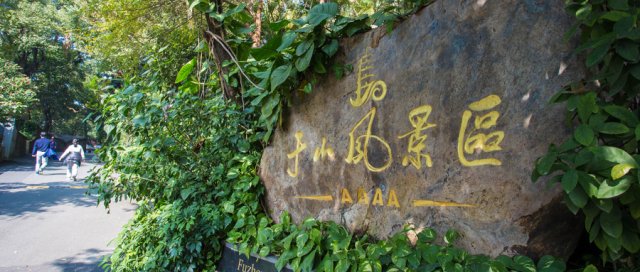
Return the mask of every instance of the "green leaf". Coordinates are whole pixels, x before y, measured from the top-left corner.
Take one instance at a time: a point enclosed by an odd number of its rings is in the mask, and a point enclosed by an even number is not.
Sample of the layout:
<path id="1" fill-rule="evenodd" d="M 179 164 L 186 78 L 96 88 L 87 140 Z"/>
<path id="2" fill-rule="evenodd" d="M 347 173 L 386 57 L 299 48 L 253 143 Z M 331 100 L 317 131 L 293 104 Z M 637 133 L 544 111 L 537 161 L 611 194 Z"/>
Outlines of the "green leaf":
<path id="1" fill-rule="evenodd" d="M 622 163 L 614 166 L 611 171 L 611 176 L 613 180 L 616 180 L 627 174 L 630 170 L 635 168 L 634 166 L 629 164 L 623 163 Z"/>
<path id="2" fill-rule="evenodd" d="M 630 129 L 626 126 L 621 123 L 613 122 L 606 122 L 597 130 L 600 132 L 606 134 L 624 134 L 630 131 Z"/>
<path id="3" fill-rule="evenodd" d="M 600 184 L 597 194 L 598 198 L 606 199 L 615 197 L 620 195 L 626 192 L 630 187 L 633 180 L 629 177 L 625 177 L 616 181 L 612 181 L 606 180 Z"/>
<path id="4" fill-rule="evenodd" d="M 515 271 L 519 271 L 536 272 L 536 267 L 533 261 L 529 258 L 525 256 L 520 255 L 516 255 L 518 256 L 513 257 L 513 263 Z"/>
<path id="5" fill-rule="evenodd" d="M 452 230 L 448 230 L 445 235 L 444 239 L 445 243 L 450 244 L 451 244 L 456 241 L 459 237 L 459 235 L 456 231 Z"/>
<path id="6" fill-rule="evenodd" d="M 616 51 L 617 54 L 629 61 L 633 61 L 634 62 L 638 60 L 640 53 L 639 49 L 638 48 L 638 44 L 634 42 L 622 40 L 624 41 L 618 41 L 615 47 Z"/>
<path id="7" fill-rule="evenodd" d="M 270 250 L 269 246 L 262 246 L 258 254 L 262 257 L 263 257 L 267 256 L 270 252 Z"/>
<path id="8" fill-rule="evenodd" d="M 325 20 L 335 16 L 338 11 L 338 4 L 331 2 L 327 3 L 323 3 L 312 7 L 308 14 L 307 21 L 310 25 L 315 27 L 325 21 Z"/>
<path id="9" fill-rule="evenodd" d="M 312 271 L 314 258 L 318 249 L 314 249 L 314 250 L 304 257 L 303 260 L 300 265 L 300 269 L 303 271 Z"/>
<path id="10" fill-rule="evenodd" d="M 621 149 L 616 147 L 606 146 L 598 146 L 589 149 L 599 158 L 610 162 L 617 163 L 623 163 L 632 165 L 637 168 L 638 165 L 634 158 L 625 151 Z"/>
<path id="11" fill-rule="evenodd" d="M 634 127 L 636 127 L 639 123 L 640 125 L 640 121 L 636 115 L 630 110 L 628 108 L 615 105 L 609 105 L 602 108 L 607 112 L 607 113 L 616 118 L 620 120 L 629 126 Z"/>
<path id="12" fill-rule="evenodd" d="M 536 171 L 541 175 L 545 175 L 549 174 L 550 171 L 557 158 L 557 154 L 554 152 L 549 152 L 539 159 L 537 163 L 536 164 Z"/>
<path id="13" fill-rule="evenodd" d="M 175 83 L 179 83 L 184 81 L 185 80 L 186 80 L 193 70 L 195 66 L 197 60 L 193 59 L 181 67 L 176 77 Z"/>
<path id="14" fill-rule="evenodd" d="M 329 43 L 324 45 L 322 48 L 322 51 L 330 57 L 334 55 L 337 51 L 339 47 L 339 44 L 338 40 L 334 39 L 331 39 Z"/>
<path id="15" fill-rule="evenodd" d="M 626 0 L 608 0 L 608 6 L 613 9 L 616 10 L 620 10 L 625 11 L 629 9 L 628 1 Z"/>
<path id="16" fill-rule="evenodd" d="M 294 41 L 297 36 L 298 35 L 294 32 L 288 32 L 283 35 L 282 42 L 278 48 L 277 47 L 276 51 L 280 52 L 287 49 Z"/>
<path id="17" fill-rule="evenodd" d="M 635 78 L 638 79 L 640 79 L 640 64 L 633 64 L 635 65 L 631 66 L 630 70 L 629 70 L 631 75 Z"/>
<path id="18" fill-rule="evenodd" d="M 579 208 L 583 208 L 587 203 L 588 201 L 588 197 L 584 192 L 583 190 L 577 188 L 573 190 L 568 194 L 569 198 L 574 205 Z"/>
<path id="19" fill-rule="evenodd" d="M 303 72 L 304 71 L 308 68 L 312 57 L 314 52 L 314 48 L 310 48 L 304 55 L 304 56 L 297 59 L 296 60 L 295 64 L 296 68 L 299 72 Z"/>
<path id="20" fill-rule="evenodd" d="M 590 264 L 591 265 L 589 265 L 583 269 L 583 272 L 598 272 L 598 270 L 595 266 Z"/>
<path id="21" fill-rule="evenodd" d="M 562 260 L 558 260 L 551 256 L 545 255 L 538 261 L 538 265 L 537 266 L 538 272 L 562 272 L 566 270 L 566 266 Z"/>
<path id="22" fill-rule="evenodd" d="M 602 229 L 605 233 L 614 238 L 619 238 L 622 236 L 623 228 L 620 212 L 618 209 L 613 209 L 611 213 L 601 213 L 599 220 Z"/>
<path id="23" fill-rule="evenodd" d="M 291 72 L 292 67 L 291 64 L 286 64 L 288 65 L 284 65 L 280 66 L 273 70 L 270 80 L 271 80 L 271 91 L 273 91 L 280 85 L 285 82 Z"/>
<path id="24" fill-rule="evenodd" d="M 623 232 L 622 237 L 621 239 L 623 248 L 624 248 L 631 253 L 637 253 L 640 249 L 640 239 L 637 233 L 630 230 L 628 229 L 630 228 L 625 228 Z"/>
<path id="25" fill-rule="evenodd" d="M 279 20 L 281 21 L 274 22 L 269 24 L 269 27 L 272 31 L 277 32 L 279 31 L 290 24 L 290 21 L 288 20 Z"/>
<path id="26" fill-rule="evenodd" d="M 344 259 L 340 258 L 342 259 L 339 259 L 336 266 L 334 271 L 337 272 L 344 272 L 348 271 L 350 265 L 348 260 Z"/>
<path id="27" fill-rule="evenodd" d="M 609 48 L 610 48 L 610 44 L 605 44 L 595 48 L 592 52 L 589 53 L 587 57 L 587 67 L 591 67 L 601 62 L 601 61 L 608 52 Z"/>
<path id="28" fill-rule="evenodd" d="M 577 142 L 585 146 L 588 146 L 592 144 L 595 138 L 595 135 L 593 131 L 589 126 L 582 124 L 580 124 L 576 129 L 574 133 L 574 137 Z"/>
<path id="29" fill-rule="evenodd" d="M 297 56 L 300 56 L 304 54 L 309 50 L 314 47 L 314 42 L 310 40 L 304 40 L 303 42 L 298 45 L 295 52 Z"/>
<path id="30" fill-rule="evenodd" d="M 622 18 L 630 16 L 630 14 L 626 12 L 614 10 L 615 11 L 610 11 L 601 16 L 602 19 L 605 19 L 610 21 L 614 21 L 614 22 L 618 21 Z"/>
<path id="31" fill-rule="evenodd" d="M 575 188 L 578 182 L 578 175 L 576 169 L 572 169 L 568 171 L 563 175 L 561 183 L 563 188 L 565 192 L 569 193 L 571 191 Z"/>
<path id="32" fill-rule="evenodd" d="M 195 191 L 195 187 L 187 187 L 189 188 L 182 189 L 180 193 L 183 200 L 185 200 Z"/>

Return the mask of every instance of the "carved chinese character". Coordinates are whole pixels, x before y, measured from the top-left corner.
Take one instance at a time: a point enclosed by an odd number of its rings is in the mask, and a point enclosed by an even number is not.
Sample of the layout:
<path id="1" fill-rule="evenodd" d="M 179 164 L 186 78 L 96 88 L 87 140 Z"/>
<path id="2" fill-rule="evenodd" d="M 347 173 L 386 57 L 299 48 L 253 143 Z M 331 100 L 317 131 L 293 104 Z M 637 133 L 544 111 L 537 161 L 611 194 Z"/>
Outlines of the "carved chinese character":
<path id="1" fill-rule="evenodd" d="M 462 117 L 461 127 L 459 133 L 457 151 L 459 159 L 464 166 L 471 166 L 492 165 L 497 166 L 501 165 L 501 161 L 495 158 L 488 158 L 472 160 L 467 159 L 465 155 L 478 154 L 485 152 L 493 152 L 501 150 L 500 144 L 504 137 L 504 131 L 496 131 L 485 134 L 483 132 L 496 126 L 500 113 L 496 111 L 491 111 L 487 113 L 482 113 L 494 108 L 501 103 L 501 99 L 496 95 L 490 95 L 469 105 L 469 110 L 465 110 Z M 473 127 L 467 132 L 470 120 L 474 117 Z"/>
<path id="2" fill-rule="evenodd" d="M 299 173 L 298 174 L 299 166 L 299 155 L 302 151 L 306 149 L 307 145 L 302 141 L 303 133 L 299 131 L 295 133 L 296 145 L 296 149 L 292 151 L 293 152 L 287 154 L 288 159 L 294 159 L 294 168 L 293 170 L 287 169 L 287 172 L 289 176 L 293 177 L 297 177 Z"/>
<path id="3" fill-rule="evenodd" d="M 363 160 L 366 168 L 373 172 L 381 172 L 390 166 L 392 162 L 392 154 L 390 146 L 385 140 L 378 136 L 372 134 L 372 125 L 376 112 L 376 108 L 374 107 L 355 125 L 349 134 L 350 141 L 349 146 L 348 154 L 345 160 L 347 163 L 356 164 Z M 369 146 L 372 141 L 377 141 L 384 151 L 384 154 L 386 158 L 386 163 L 377 167 L 372 165 L 369 160 L 368 150 Z M 363 134 L 358 136 L 355 132 L 368 120 Z"/>
<path id="4" fill-rule="evenodd" d="M 335 154 L 333 149 L 326 144 L 326 142 L 327 142 L 325 137 L 322 138 L 322 143 L 321 147 L 317 147 L 315 150 L 314 154 L 313 161 L 316 162 L 322 159 L 323 161 L 327 156 L 332 162 L 335 158 Z"/>
<path id="5" fill-rule="evenodd" d="M 424 157 L 427 167 L 432 167 L 432 161 L 430 155 L 422 152 L 426 147 L 425 142 L 428 136 L 421 133 L 428 128 L 434 127 L 437 125 L 427 122 L 432 110 L 432 107 L 428 105 L 423 105 L 412 110 L 409 114 L 409 119 L 411 124 L 415 129 L 398 137 L 400 139 L 409 137 L 409 143 L 406 151 L 411 154 L 403 157 L 402 165 L 406 166 L 410 163 L 417 169 L 421 169 L 422 165 L 422 160 Z"/>
<path id="6" fill-rule="evenodd" d="M 371 56 L 367 49 L 363 57 L 358 60 L 357 88 L 355 92 L 356 96 L 355 98 L 350 98 L 350 102 L 353 107 L 359 107 L 371 99 L 378 101 L 382 100 L 386 95 L 387 87 L 385 82 L 381 80 L 373 80 L 374 74 L 368 73 L 367 71 L 373 68 L 370 58 Z"/>

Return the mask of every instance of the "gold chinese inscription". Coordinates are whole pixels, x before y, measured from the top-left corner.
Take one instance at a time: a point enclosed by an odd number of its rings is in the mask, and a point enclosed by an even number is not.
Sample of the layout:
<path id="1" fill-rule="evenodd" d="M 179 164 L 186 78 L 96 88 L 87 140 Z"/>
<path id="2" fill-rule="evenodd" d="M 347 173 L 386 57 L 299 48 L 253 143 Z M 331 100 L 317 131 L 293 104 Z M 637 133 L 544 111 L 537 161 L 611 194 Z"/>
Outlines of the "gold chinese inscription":
<path id="1" fill-rule="evenodd" d="M 469 105 L 469 109 L 464 111 L 462 117 L 461 125 L 458 138 L 457 149 L 457 154 L 462 165 L 470 167 L 474 166 L 491 165 L 498 166 L 503 163 L 495 158 L 488 158 L 472 160 L 467 159 L 465 155 L 478 154 L 484 152 L 494 152 L 502 150 L 500 145 L 504 137 L 504 131 L 494 131 L 486 134 L 482 132 L 490 129 L 496 126 L 500 113 L 495 110 L 488 112 L 500 104 L 502 100 L 496 95 L 490 95 Z M 468 132 L 469 121 L 474 117 L 472 128 Z"/>
<path id="2" fill-rule="evenodd" d="M 410 163 L 417 169 L 421 169 L 422 165 L 422 160 L 424 159 L 427 167 L 432 167 L 432 160 L 429 154 L 423 152 L 426 147 L 426 143 L 427 135 L 422 134 L 424 130 L 437 126 L 434 124 L 428 123 L 428 119 L 432 111 L 432 107 L 428 105 L 423 105 L 412 110 L 409 114 L 409 119 L 414 130 L 400 136 L 397 138 L 401 139 L 409 137 L 409 141 L 407 151 L 410 154 L 403 156 L 402 165 L 406 166 Z"/>
<path id="3" fill-rule="evenodd" d="M 355 98 L 350 98 L 350 102 L 353 107 L 359 107 L 371 99 L 375 101 L 380 101 L 386 96 L 387 88 L 386 83 L 381 80 L 373 80 L 375 75 L 367 72 L 374 67 L 371 64 L 371 55 L 367 49 L 364 55 L 359 59 L 358 64 L 357 84 L 357 88 L 355 92 L 356 96 Z"/>
<path id="4" fill-rule="evenodd" d="M 388 143 L 380 137 L 372 134 L 372 126 L 376 113 L 376 109 L 374 106 L 353 128 L 349 134 L 349 139 L 350 139 L 348 151 L 345 161 L 350 164 L 356 164 L 363 160 L 365 166 L 369 171 L 376 172 L 381 172 L 390 166 L 392 162 L 392 152 Z M 370 143 L 373 141 L 378 142 L 384 150 L 386 161 L 382 166 L 375 166 L 370 163 L 368 152 Z M 366 122 L 367 120 L 363 135 L 356 135 L 356 131 Z"/>
<path id="5" fill-rule="evenodd" d="M 287 158 L 290 159 L 294 159 L 294 168 L 293 170 L 289 169 L 287 169 L 287 174 L 292 177 L 297 177 L 299 173 L 299 154 L 307 148 L 307 145 L 302 141 L 303 133 L 299 131 L 295 133 L 296 145 L 296 149 L 291 152 L 287 154 Z"/>

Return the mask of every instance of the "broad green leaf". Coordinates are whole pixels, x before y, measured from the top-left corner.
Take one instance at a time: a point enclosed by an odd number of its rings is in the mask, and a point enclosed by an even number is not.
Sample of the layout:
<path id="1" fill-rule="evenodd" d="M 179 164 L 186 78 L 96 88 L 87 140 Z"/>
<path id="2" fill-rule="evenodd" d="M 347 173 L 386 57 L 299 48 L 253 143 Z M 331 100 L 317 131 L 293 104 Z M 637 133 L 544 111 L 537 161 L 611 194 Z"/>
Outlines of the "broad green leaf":
<path id="1" fill-rule="evenodd" d="M 444 238 L 445 243 L 450 244 L 454 242 L 459 238 L 459 234 L 456 231 L 452 230 L 448 230 L 445 235 Z"/>
<path id="2" fill-rule="evenodd" d="M 613 9 L 614 10 L 618 10 L 625 11 L 629 9 L 628 1 L 626 0 L 608 0 L 607 2 L 609 7 Z"/>
<path id="3" fill-rule="evenodd" d="M 595 113 L 599 111 L 599 109 L 596 103 L 596 96 L 595 92 L 589 92 L 579 96 L 577 96 L 577 105 L 576 105 L 579 117 L 583 124 L 587 124 L 592 113 Z M 568 100 L 571 101 L 572 99 Z"/>
<path id="4" fill-rule="evenodd" d="M 574 133 L 574 137 L 577 142 L 585 146 L 588 146 L 592 144 L 595 138 L 595 135 L 593 131 L 589 126 L 582 124 L 580 124 L 576 129 Z"/>
<path id="5" fill-rule="evenodd" d="M 635 135 L 635 140 L 638 141 L 640 140 L 640 126 L 637 126 L 635 129 L 634 133 Z"/>
<path id="6" fill-rule="evenodd" d="M 313 50 L 314 44 L 314 42 L 309 40 L 305 40 L 297 46 L 295 54 L 298 56 L 300 56 L 304 54 L 309 50 Z"/>
<path id="7" fill-rule="evenodd" d="M 281 21 L 274 22 L 269 24 L 269 27 L 272 31 L 277 32 L 284 28 L 285 27 L 290 24 L 290 21 L 286 20 L 279 20 Z"/>
<path id="8" fill-rule="evenodd" d="M 630 170 L 635 168 L 635 166 L 629 164 L 623 163 L 622 163 L 614 166 L 611 171 L 611 176 L 613 180 L 616 180 L 627 174 Z"/>
<path id="9" fill-rule="evenodd" d="M 348 271 L 350 265 L 348 260 L 343 258 L 340 258 L 338 261 L 334 271 L 337 272 L 344 272 Z"/>
<path id="10" fill-rule="evenodd" d="M 579 208 L 583 208 L 587 203 L 588 201 L 588 197 L 581 188 L 577 188 L 573 190 L 568 194 L 569 198 L 574 205 Z"/>
<path id="11" fill-rule="evenodd" d="M 621 242 L 622 240 L 622 245 L 625 249 L 631 253 L 635 253 L 639 251 L 640 249 L 640 239 L 638 235 L 638 233 L 632 231 L 627 228 L 625 228 L 622 235 Z"/>
<path id="12" fill-rule="evenodd" d="M 310 48 L 304 55 L 304 56 L 298 58 L 295 62 L 296 69 L 300 72 L 302 72 L 306 70 L 309 66 L 310 62 L 314 52 L 314 48 Z"/>
<path id="13" fill-rule="evenodd" d="M 613 163 L 623 163 L 632 165 L 637 168 L 638 165 L 634 158 L 625 151 L 621 149 L 616 147 L 606 146 L 598 146 L 590 148 L 590 149 L 597 157 Z"/>
<path id="14" fill-rule="evenodd" d="M 587 55 L 587 67 L 591 67 L 601 62 L 601 61 L 608 52 L 609 48 L 610 48 L 610 44 L 605 44 L 598 47 L 597 47 L 591 52 Z"/>
<path id="15" fill-rule="evenodd" d="M 307 21 L 311 26 L 316 26 L 320 24 L 327 19 L 333 17 L 337 14 L 338 10 L 338 4 L 331 2 L 327 3 L 323 3 L 312 7 L 308 14 Z"/>
<path id="16" fill-rule="evenodd" d="M 545 175 L 549 174 L 550 171 L 557 158 L 557 154 L 554 152 L 549 152 L 541 158 L 539 160 L 536 165 L 536 171 L 541 175 Z"/>
<path id="17" fill-rule="evenodd" d="M 634 62 L 638 60 L 640 53 L 639 49 L 638 48 L 638 44 L 634 42 L 622 40 L 624 41 L 618 41 L 615 47 L 616 51 L 617 54 L 629 61 L 634 61 Z"/>
<path id="18" fill-rule="evenodd" d="M 195 58 L 190 61 L 182 66 L 178 73 L 176 77 L 175 83 L 179 83 L 182 82 L 188 78 L 195 66 L 196 62 Z"/>
<path id="19" fill-rule="evenodd" d="M 330 39 L 332 40 L 327 44 L 326 44 L 322 47 L 322 51 L 326 54 L 331 57 L 332 56 L 336 53 L 339 47 L 339 43 L 338 40 L 334 39 Z"/>
<path id="20" fill-rule="evenodd" d="M 288 32 L 283 35 L 282 42 L 276 51 L 280 52 L 288 48 L 294 41 L 297 36 L 298 35 L 294 32 Z"/>
<path id="21" fill-rule="evenodd" d="M 632 65 L 630 69 L 629 68 L 630 73 L 634 78 L 639 79 L 640 79 L 640 64 L 635 64 L 633 65 Z"/>
<path id="22" fill-rule="evenodd" d="M 566 270 L 566 266 L 564 262 L 561 260 L 555 259 L 555 258 L 551 256 L 545 255 L 538 261 L 537 270 L 539 272 L 562 272 Z"/>
<path id="23" fill-rule="evenodd" d="M 564 190 L 567 193 L 573 190 L 576 186 L 578 182 L 578 175 L 576 169 L 572 169 L 568 171 L 563 175 L 561 183 Z"/>
<path id="24" fill-rule="evenodd" d="M 630 177 L 625 177 L 615 181 L 606 180 L 601 183 L 598 189 L 597 197 L 604 199 L 612 198 L 620 195 L 626 192 L 629 188 L 631 186 L 632 180 Z"/>
<path id="25" fill-rule="evenodd" d="M 583 269 L 583 272 L 598 272 L 598 270 L 595 266 L 590 264 L 591 265 L 589 265 Z"/>
<path id="26" fill-rule="evenodd" d="M 610 236 L 616 238 L 620 238 L 623 231 L 623 227 L 620 212 L 618 209 L 614 209 L 611 213 L 601 213 L 599 219 L 600 225 L 603 231 Z"/>
<path id="27" fill-rule="evenodd" d="M 262 257 L 263 257 L 267 256 L 270 252 L 270 250 L 269 246 L 262 246 L 258 254 Z"/>
<path id="28" fill-rule="evenodd" d="M 607 113 L 616 118 L 620 120 L 629 126 L 634 127 L 636 127 L 640 122 L 637 116 L 630 110 L 628 108 L 615 105 L 609 105 L 602 108 L 607 112 Z"/>
<path id="29" fill-rule="evenodd" d="M 536 267 L 533 261 L 529 258 L 525 256 L 519 255 L 513 257 L 514 268 L 518 271 L 536 272 Z"/>
<path id="30" fill-rule="evenodd" d="M 271 91 L 273 91 L 280 85 L 285 82 L 291 72 L 292 67 L 291 64 L 286 64 L 288 65 L 284 65 L 280 66 L 273 70 L 270 80 L 271 80 Z"/>
<path id="31" fill-rule="evenodd" d="M 613 122 L 607 122 L 603 124 L 602 125 L 598 130 L 600 133 L 609 134 L 623 134 L 629 132 L 630 130 L 628 127 L 621 123 Z"/>
<path id="32" fill-rule="evenodd" d="M 601 16 L 602 19 L 605 19 L 611 21 L 618 21 L 622 18 L 630 16 L 630 14 L 626 12 L 614 10 L 615 11 L 610 11 Z"/>

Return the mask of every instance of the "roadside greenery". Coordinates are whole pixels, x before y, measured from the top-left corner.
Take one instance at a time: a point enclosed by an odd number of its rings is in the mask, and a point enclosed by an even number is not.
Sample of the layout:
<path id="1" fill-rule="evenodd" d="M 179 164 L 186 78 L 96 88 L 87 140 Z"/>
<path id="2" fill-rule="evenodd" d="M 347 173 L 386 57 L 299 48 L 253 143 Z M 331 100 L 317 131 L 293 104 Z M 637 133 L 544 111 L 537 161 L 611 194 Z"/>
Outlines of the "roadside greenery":
<path id="1" fill-rule="evenodd" d="M 0 2 L 0 58 L 16 64 L 20 67 L 19 71 L 29 80 L 28 88 L 24 88 L 24 96 L 31 97 L 30 92 L 35 93 L 35 102 L 21 107 L 29 109 L 20 113 L 11 113 L 10 117 L 15 118 L 18 130 L 29 137 L 34 137 L 41 131 L 72 134 L 78 135 L 82 134 L 82 119 L 87 115 L 83 107 L 84 79 L 86 70 L 85 56 L 75 48 L 71 30 L 79 26 L 79 22 L 75 1 L 65 0 L 56 1 L 38 0 L 8 0 Z M 11 96 L 21 96 L 22 86 L 11 90 Z M 10 64 L 5 69 L 14 70 Z M 0 105 L 0 111 L 6 109 Z"/>
<path id="2" fill-rule="evenodd" d="M 551 175 L 550 182 L 560 183 L 565 193 L 565 204 L 575 214 L 584 214 L 585 229 L 589 235 L 589 241 L 595 244 L 602 252 L 602 261 L 615 261 L 622 267 L 634 267 L 639 265 L 632 256 L 640 250 L 640 181 L 638 144 L 640 133 L 638 114 L 640 84 L 640 30 L 636 22 L 640 11 L 640 5 L 637 1 L 615 0 L 592 0 L 588 1 L 567 1 L 567 9 L 577 20 L 576 28 L 568 34 L 580 33 L 579 45 L 576 52 L 586 54 L 586 63 L 590 76 L 565 88 L 551 100 L 555 103 L 566 103 L 567 121 L 573 128 L 573 136 L 559 146 L 551 145 L 547 154 L 538 160 L 533 175 L 534 182 L 539 176 Z"/>
<path id="3" fill-rule="evenodd" d="M 33 104 L 36 101 L 35 94 L 29 85 L 30 85 L 30 79 L 21 73 L 21 68 L 15 63 L 0 58 L 0 123 L 6 121 L 10 118 L 17 118 L 25 115 L 27 108 Z"/>
<path id="4" fill-rule="evenodd" d="M 472 255 L 453 246 L 458 234 L 451 230 L 439 240 L 433 230 L 425 229 L 418 233 L 409 227 L 386 240 L 378 241 L 367 236 L 351 235 L 339 224 L 308 219 L 296 226 L 286 213 L 275 224 L 264 212 L 261 202 L 264 189 L 256 173 L 261 153 L 295 96 L 311 92 L 319 76 L 330 74 L 338 78 L 352 71 L 348 65 L 334 62 L 333 58 L 340 50 L 339 39 L 353 36 L 379 26 L 391 32 L 395 23 L 431 1 L 393 1 L 386 5 L 354 5 L 341 9 L 337 3 L 310 4 L 303 1 L 248 2 L 192 0 L 184 7 L 164 1 L 136 1 L 130 8 L 124 1 L 89 1 L 90 19 L 101 31 L 85 41 L 86 48 L 105 59 L 106 64 L 122 68 L 127 78 L 123 88 L 110 88 L 102 95 L 100 113 L 90 118 L 105 137 L 105 143 L 98 153 L 105 165 L 90 177 L 90 186 L 98 191 L 99 201 L 108 207 L 113 200 L 133 199 L 140 205 L 134 217 L 118 236 L 114 253 L 103 265 L 114 271 L 214 271 L 224 240 L 233 243 L 245 254 L 278 255 L 278 269 L 288 265 L 296 271 L 565 271 L 563 261 L 546 256 L 536 262 L 524 256 L 490 258 L 482 255 Z M 635 93 L 624 91 L 625 83 L 632 90 L 637 84 L 632 68 L 639 57 L 638 47 L 626 48 L 631 37 L 615 35 L 604 50 L 600 42 L 587 42 L 583 48 L 591 50 L 587 63 L 598 71 L 602 91 L 587 92 L 587 86 L 578 84 L 556 96 L 556 101 L 568 101 L 569 109 L 581 124 L 573 137 L 560 147 L 551 146 L 549 154 L 538 161 L 534 178 L 561 170 L 563 174 L 551 179 L 563 183 L 569 208 L 576 212 L 582 210 L 587 216 L 587 228 L 610 259 L 623 257 L 623 250 L 637 252 L 638 225 L 631 206 L 637 204 L 637 165 L 634 151 L 639 137 L 637 114 L 629 110 L 637 106 L 618 103 L 635 103 Z M 630 8 L 588 20 L 586 13 L 610 12 L 610 7 L 600 1 L 569 4 L 570 10 L 576 10 L 583 29 L 592 32 L 588 39 L 598 39 L 624 19 Z M 128 50 L 118 51 L 129 31 L 136 41 Z M 609 91 L 618 78 L 626 78 L 622 88 L 615 92 Z M 160 9 L 163 16 L 147 18 L 144 11 Z M 168 28 L 164 23 L 188 17 L 183 24 Z M 363 10 L 375 11 L 372 15 L 342 16 Z M 111 21 L 103 20 L 116 10 L 125 11 Z M 621 71 L 611 79 L 610 66 Z M 93 88 L 104 88 L 93 79 Z M 162 38 L 152 33 L 168 33 Z M 98 47 L 103 41 L 111 46 Z"/>

